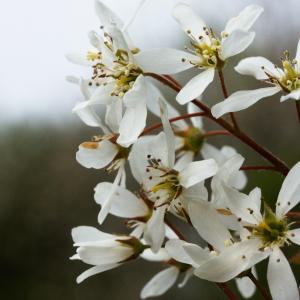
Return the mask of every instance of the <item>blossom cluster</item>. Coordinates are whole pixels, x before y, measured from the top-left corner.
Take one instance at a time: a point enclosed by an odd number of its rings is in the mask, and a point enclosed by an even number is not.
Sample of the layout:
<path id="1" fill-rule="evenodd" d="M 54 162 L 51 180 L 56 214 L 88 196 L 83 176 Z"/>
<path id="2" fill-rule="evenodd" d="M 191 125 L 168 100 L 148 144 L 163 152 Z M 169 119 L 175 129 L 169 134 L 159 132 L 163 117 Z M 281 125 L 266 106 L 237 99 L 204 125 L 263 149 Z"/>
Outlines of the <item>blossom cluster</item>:
<path id="1" fill-rule="evenodd" d="M 228 96 L 222 72 L 230 57 L 240 54 L 254 41 L 255 33 L 250 30 L 264 9 L 257 5 L 246 6 L 238 15 L 227 22 L 224 31 L 218 34 L 208 25 L 186 4 L 177 4 L 173 10 L 173 16 L 190 40 L 188 46 L 183 50 L 167 48 L 140 50 L 133 42 L 128 31 L 132 20 L 125 24 L 117 15 L 101 2 L 97 0 L 94 6 L 101 23 L 100 31 L 90 31 L 89 35 L 92 50 L 83 55 L 70 54 L 66 57 L 74 63 L 86 66 L 91 70 L 91 78 L 68 77 L 69 81 L 79 86 L 84 99 L 72 109 L 85 124 L 98 130 L 93 138 L 80 144 L 75 158 L 85 168 L 104 169 L 115 176 L 113 182 L 100 182 L 95 188 L 94 200 L 101 206 L 98 216 L 100 226 L 109 215 L 125 219 L 128 234 L 110 234 L 93 227 L 85 226 L 75 227 L 72 232 L 76 253 L 72 258 L 93 266 L 76 278 L 79 283 L 91 276 L 120 266 L 138 258 L 162 263 L 164 269 L 153 277 L 143 288 L 140 295 L 142 299 L 162 295 L 182 276 L 178 286 L 182 288 L 191 276 L 218 283 L 229 299 L 233 299 L 232 292 L 225 283 L 234 278 L 242 296 L 247 298 L 252 296 L 258 283 L 255 266 L 265 259 L 269 260 L 266 275 L 272 300 L 299 300 L 298 286 L 288 260 L 281 250 L 292 244 L 300 245 L 300 232 L 290 218 L 298 212 L 290 212 L 300 202 L 300 161 L 290 169 L 280 160 L 241 131 L 233 113 L 247 108 L 261 99 L 281 92 L 281 102 L 290 99 L 297 101 L 300 97 L 300 42 L 294 59 L 285 51 L 281 69 L 262 56 L 242 59 L 234 69 L 240 74 L 253 76 L 271 86 L 254 90 L 240 91 Z M 232 147 L 225 145 L 220 149 L 208 143 L 210 135 L 221 134 L 236 137 L 253 149 L 271 164 L 264 168 L 280 172 L 285 176 L 274 210 L 262 197 L 261 189 L 257 187 L 247 194 L 243 191 L 247 183 L 245 158 Z M 200 100 L 207 87 L 218 75 L 221 81 L 225 98 L 210 108 Z M 186 115 L 181 115 L 165 97 L 156 84 L 157 80 L 178 92 L 175 100 L 186 107 Z M 197 232 L 207 246 L 203 247 L 186 239 L 170 220 L 171 214 L 180 224 Z M 193 68 L 199 72 L 182 87 L 171 75 Z M 222 126 L 224 130 L 207 131 L 203 124 L 203 117 Z M 138 190 L 129 190 L 125 182 L 129 175 L 137 181 Z M 146 127 L 149 114 L 160 119 L 158 124 Z M 228 112 L 232 123 L 221 117 Z M 266 288 L 263 296 L 270 299 Z M 253 170 L 265 167 L 253 166 Z"/>

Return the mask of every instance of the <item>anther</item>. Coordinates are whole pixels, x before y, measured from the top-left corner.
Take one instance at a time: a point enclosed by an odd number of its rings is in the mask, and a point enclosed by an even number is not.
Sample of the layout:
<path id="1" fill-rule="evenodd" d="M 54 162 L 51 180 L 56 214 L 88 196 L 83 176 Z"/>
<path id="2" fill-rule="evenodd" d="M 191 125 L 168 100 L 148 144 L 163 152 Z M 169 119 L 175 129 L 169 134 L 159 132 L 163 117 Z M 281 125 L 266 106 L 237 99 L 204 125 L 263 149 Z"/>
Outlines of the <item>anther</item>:
<path id="1" fill-rule="evenodd" d="M 181 59 L 182 62 L 186 62 L 186 59 L 184 58 Z"/>
<path id="2" fill-rule="evenodd" d="M 279 263 L 280 261 L 280 259 L 277 259 L 276 262 Z"/>

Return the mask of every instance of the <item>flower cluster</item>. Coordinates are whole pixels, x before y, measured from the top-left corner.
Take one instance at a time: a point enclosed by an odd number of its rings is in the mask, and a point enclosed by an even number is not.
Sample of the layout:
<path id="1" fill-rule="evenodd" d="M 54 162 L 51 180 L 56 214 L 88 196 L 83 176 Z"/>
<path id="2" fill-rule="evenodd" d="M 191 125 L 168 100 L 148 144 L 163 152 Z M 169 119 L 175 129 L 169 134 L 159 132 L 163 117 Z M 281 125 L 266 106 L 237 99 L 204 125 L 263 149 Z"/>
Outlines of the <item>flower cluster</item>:
<path id="1" fill-rule="evenodd" d="M 101 23 L 100 30 L 88 33 L 92 49 L 84 55 L 71 54 L 67 56 L 70 61 L 88 67 L 91 73 L 90 78 L 67 77 L 69 81 L 79 86 L 84 100 L 76 105 L 73 110 L 85 124 L 97 129 L 96 136 L 80 144 L 75 158 L 85 168 L 104 169 L 115 176 L 113 182 L 100 182 L 95 188 L 94 200 L 101 206 L 98 216 L 100 226 L 109 215 L 125 219 L 128 233 L 119 235 L 106 233 L 92 227 L 82 226 L 72 229 L 72 235 L 77 253 L 71 257 L 93 266 L 77 278 L 78 283 L 93 275 L 118 267 L 138 258 L 162 263 L 165 268 L 151 279 L 141 291 L 141 299 L 162 295 L 182 276 L 181 288 L 192 275 L 216 283 L 225 293 L 229 299 L 236 299 L 226 282 L 235 278 L 238 289 L 245 298 L 252 297 L 257 285 L 265 299 L 270 299 L 267 290 L 259 285 L 255 268 L 258 263 L 268 258 L 267 280 L 272 298 L 276 300 L 299 300 L 298 287 L 289 263 L 282 250 L 292 244 L 300 245 L 300 229 L 296 229 L 291 217 L 299 216 L 298 212 L 290 212 L 300 202 L 300 161 L 290 169 L 283 162 L 253 140 L 240 129 L 233 113 L 247 108 L 263 98 L 283 91 L 282 101 L 289 99 L 300 100 L 300 43 L 294 60 L 285 51 L 281 69 L 262 57 L 252 57 L 241 60 L 234 69 L 241 74 L 250 75 L 272 86 L 250 91 L 240 91 L 228 96 L 224 82 L 223 69 L 230 57 L 241 53 L 251 44 L 255 36 L 251 28 L 264 10 L 258 5 L 251 5 L 242 10 L 239 15 L 229 20 L 221 33 L 217 33 L 208 25 L 186 4 L 178 4 L 174 7 L 173 16 L 191 40 L 185 50 L 163 49 L 140 50 L 132 41 L 128 32 L 129 24 L 125 24 L 117 15 L 101 2 L 97 0 L 94 6 Z M 245 170 L 267 169 L 280 172 L 285 176 L 274 210 L 262 196 L 259 186 L 247 194 L 243 191 L 247 183 Z M 209 143 L 209 138 L 215 135 L 226 135 L 238 138 L 269 162 L 270 166 L 243 166 L 246 159 L 232 147 L 225 145 L 219 149 Z M 198 99 L 218 74 L 221 81 L 225 99 L 211 108 Z M 154 81 L 159 81 L 177 92 L 176 100 L 179 104 L 186 105 L 186 114 L 182 115 L 164 97 Z M 195 230 L 206 244 L 197 245 L 187 240 L 169 219 L 172 214 L 182 226 Z M 191 69 L 198 70 L 198 74 L 183 87 L 170 75 Z M 203 124 L 203 117 L 222 126 L 222 130 L 207 131 Z M 125 180 L 130 174 L 136 181 L 137 190 L 129 190 Z M 146 127 L 149 113 L 160 120 L 158 124 Z M 231 112 L 232 123 L 220 117 Z M 162 130 L 153 135 L 156 129 Z"/>

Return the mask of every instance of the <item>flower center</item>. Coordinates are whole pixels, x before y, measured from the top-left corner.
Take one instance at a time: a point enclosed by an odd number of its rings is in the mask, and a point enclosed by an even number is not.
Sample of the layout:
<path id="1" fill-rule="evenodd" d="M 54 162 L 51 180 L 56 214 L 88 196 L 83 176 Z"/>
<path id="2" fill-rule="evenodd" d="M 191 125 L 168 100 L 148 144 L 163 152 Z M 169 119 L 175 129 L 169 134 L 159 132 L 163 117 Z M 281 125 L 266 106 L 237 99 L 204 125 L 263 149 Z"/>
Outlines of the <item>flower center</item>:
<path id="1" fill-rule="evenodd" d="M 190 63 L 196 66 L 201 69 L 202 68 L 209 68 L 211 67 L 216 68 L 223 67 L 224 63 L 219 57 L 219 52 L 221 49 L 221 41 L 217 38 L 212 30 L 205 27 L 203 29 L 203 35 L 196 37 L 192 35 L 190 30 L 187 31 L 187 33 L 192 40 L 191 43 L 191 49 L 187 48 L 187 50 L 200 57 L 200 62 L 195 62 L 191 61 Z"/>
<path id="2" fill-rule="evenodd" d="M 167 204 L 169 204 L 181 194 L 182 190 L 182 186 L 180 185 L 180 181 L 178 175 L 178 171 L 169 168 L 162 165 L 161 160 L 153 158 L 148 154 L 148 165 L 146 171 L 149 175 L 148 177 L 149 181 L 149 189 L 153 197 L 154 195 L 155 200 L 159 200 L 160 206 Z"/>
<path id="3" fill-rule="evenodd" d="M 200 129 L 193 127 L 189 127 L 187 130 L 175 132 L 176 136 L 183 138 L 183 146 L 178 150 L 181 151 L 191 151 L 195 153 L 195 155 L 197 155 L 201 149 L 204 141 L 203 133 Z"/>
<path id="4" fill-rule="evenodd" d="M 285 217 L 279 218 L 272 212 L 270 208 L 265 208 L 264 219 L 260 224 L 253 228 L 252 233 L 253 237 L 258 237 L 262 242 L 262 248 L 276 246 L 282 247 L 287 241 L 287 233 L 289 226 Z"/>

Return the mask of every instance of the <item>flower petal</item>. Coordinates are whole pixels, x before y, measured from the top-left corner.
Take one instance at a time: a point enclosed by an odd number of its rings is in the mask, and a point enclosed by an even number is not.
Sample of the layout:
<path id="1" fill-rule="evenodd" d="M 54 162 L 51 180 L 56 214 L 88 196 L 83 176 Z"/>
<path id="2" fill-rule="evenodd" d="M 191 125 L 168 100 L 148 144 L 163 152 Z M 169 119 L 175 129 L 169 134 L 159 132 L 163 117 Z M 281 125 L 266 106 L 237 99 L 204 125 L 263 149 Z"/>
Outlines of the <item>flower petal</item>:
<path id="1" fill-rule="evenodd" d="M 70 54 L 66 54 L 66 57 L 69 62 L 79 65 L 90 67 L 94 66 L 97 62 L 88 60 L 87 59 L 85 55 L 83 55 L 75 53 L 68 53 Z"/>
<path id="2" fill-rule="evenodd" d="M 168 253 L 165 248 L 161 248 L 157 253 L 152 252 L 152 250 L 151 249 L 147 249 L 143 251 L 144 252 L 139 256 L 146 260 L 153 262 L 165 262 L 170 260 L 171 258 L 169 254 Z"/>
<path id="3" fill-rule="evenodd" d="M 292 230 L 289 230 L 288 233 L 288 238 L 294 243 L 298 245 L 300 245 L 300 229 L 296 229 Z"/>
<path id="4" fill-rule="evenodd" d="M 108 270 L 110 270 L 119 266 L 121 265 L 119 264 L 109 264 L 105 265 L 95 266 L 87 270 L 81 274 L 77 277 L 76 282 L 79 284 L 88 278 L 94 275 L 104 272 Z"/>
<path id="5" fill-rule="evenodd" d="M 205 22 L 197 15 L 196 15 L 194 11 L 191 7 L 186 4 L 182 3 L 179 3 L 174 7 L 173 12 L 173 16 L 180 25 L 185 32 L 186 33 L 190 32 L 189 35 L 195 37 L 193 38 L 197 39 L 201 36 L 206 37 L 206 34 L 204 33 L 206 26 Z"/>
<path id="6" fill-rule="evenodd" d="M 219 216 L 219 213 L 215 209 L 209 202 L 199 201 L 197 202 L 193 201 L 188 204 L 188 212 L 192 223 L 195 228 L 201 237 L 210 244 L 217 249 L 220 250 L 224 249 L 225 245 L 225 241 L 231 240 L 231 235 L 224 225 Z"/>
<path id="7" fill-rule="evenodd" d="M 249 107 L 253 105 L 257 102 L 263 98 L 271 96 L 277 93 L 281 90 L 279 87 L 269 87 L 265 88 L 262 88 L 254 90 L 248 90 L 240 91 L 236 92 L 223 101 L 217 104 L 212 107 L 212 113 L 215 118 L 218 118 L 227 113 L 240 111 Z"/>
<path id="8" fill-rule="evenodd" d="M 225 282 L 230 280 L 249 268 L 251 268 L 253 263 L 251 259 L 255 252 L 261 255 L 255 260 L 256 264 L 259 260 L 263 260 L 266 256 L 264 252 L 258 250 L 259 248 L 260 241 L 256 239 L 251 239 L 242 242 L 236 243 L 234 245 L 226 247 L 218 256 L 213 257 L 199 266 L 195 271 L 195 275 L 203 279 L 216 282 Z"/>
<path id="9" fill-rule="evenodd" d="M 222 40 L 222 49 L 221 56 L 222 60 L 225 60 L 244 51 L 251 44 L 255 37 L 255 33 L 242 30 L 235 30 L 224 40 Z"/>
<path id="10" fill-rule="evenodd" d="M 111 206 L 110 211 L 111 214 L 122 218 L 132 218 L 144 216 L 148 214 L 149 210 L 147 206 L 144 201 L 138 198 L 138 197 L 128 190 L 117 185 L 115 192 L 112 196 Z M 103 205 L 105 201 L 110 193 L 112 189 L 112 183 L 106 182 L 100 182 L 95 188 L 95 193 L 94 197 L 97 204 Z"/>
<path id="11" fill-rule="evenodd" d="M 276 247 L 270 256 L 267 273 L 267 277 L 270 290 L 273 300 L 299 300 L 299 292 L 297 284 L 294 276 L 288 261 L 285 256 L 280 249 Z"/>
<path id="12" fill-rule="evenodd" d="M 209 68 L 198 75 L 192 78 L 181 90 L 176 97 L 176 101 L 177 100 L 179 104 L 185 104 L 193 100 L 202 94 L 209 84 L 213 81 L 214 77 L 215 70 L 213 68 Z"/>
<path id="13" fill-rule="evenodd" d="M 299 39 L 297 47 L 295 59 L 296 59 L 298 64 L 298 68 L 300 68 L 299 63 L 300 65 L 300 39 Z"/>
<path id="14" fill-rule="evenodd" d="M 267 72 L 275 76 L 278 74 L 278 69 L 276 69 L 273 63 L 267 59 L 263 57 L 258 56 L 256 57 L 252 57 L 246 58 L 241 60 L 235 68 L 235 70 L 239 73 L 243 75 L 247 75 L 255 77 L 258 80 L 263 80 L 268 79 L 268 77 L 265 72 Z"/>
<path id="15" fill-rule="evenodd" d="M 153 277 L 144 287 L 141 292 L 141 299 L 145 299 L 150 297 L 159 296 L 163 294 L 174 285 L 178 277 L 180 272 L 178 268 L 174 267 L 170 267 L 160 272 Z"/>
<path id="16" fill-rule="evenodd" d="M 300 162 L 298 162 L 289 172 L 284 181 L 280 190 L 277 201 L 276 206 L 276 215 L 280 216 L 284 215 L 300 202 Z"/>
<path id="17" fill-rule="evenodd" d="M 179 173 L 180 181 L 180 183 L 183 187 L 188 188 L 211 177 L 217 173 L 218 169 L 218 167 L 216 163 L 213 159 L 207 159 L 209 160 L 196 161 L 191 163 L 186 167 Z"/>
<path id="18" fill-rule="evenodd" d="M 243 297 L 243 298 L 247 299 L 252 297 L 254 294 L 256 290 L 256 286 L 254 284 L 248 276 L 244 276 L 244 277 L 237 278 L 235 279 L 238 289 Z"/>
<path id="19" fill-rule="evenodd" d="M 203 118 L 200 116 L 196 117 L 193 117 L 190 119 L 194 127 L 199 129 L 202 130 L 204 129 L 203 122 Z M 189 102 L 187 106 L 187 110 L 188 114 L 196 113 L 201 112 L 200 108 L 199 108 L 193 103 Z"/>
<path id="20" fill-rule="evenodd" d="M 108 234 L 97 229 L 93 227 L 89 226 L 80 226 L 72 229 L 72 238 L 74 242 L 74 243 L 78 243 L 94 241 L 98 241 L 104 239 L 110 239 L 114 238 L 114 235 Z"/>
<path id="21" fill-rule="evenodd" d="M 133 57 L 137 65 L 145 72 L 150 72 L 160 74 L 175 74 L 189 69 L 194 66 L 189 61 L 197 62 L 201 59 L 199 57 L 184 51 L 170 48 L 157 48 L 143 51 Z"/>
<path id="22" fill-rule="evenodd" d="M 178 171 L 182 171 L 185 167 L 193 161 L 195 154 L 194 156 L 194 152 L 190 151 L 186 151 L 183 155 L 180 156 L 178 160 L 177 160 L 175 164 L 174 169 Z"/>
<path id="23" fill-rule="evenodd" d="M 105 121 L 112 131 L 113 132 L 117 133 L 119 130 L 119 125 L 122 119 L 122 108 L 123 104 L 122 103 L 122 99 L 118 98 L 114 100 L 116 101 L 112 101 L 111 104 L 107 105 L 106 113 L 105 117 Z"/>
<path id="24" fill-rule="evenodd" d="M 85 146 L 85 142 L 79 146 L 79 149 L 76 154 L 76 160 L 83 166 L 87 168 L 89 168 L 100 169 L 105 167 L 109 164 L 110 164 L 117 154 L 119 150 L 118 151 L 118 147 L 114 144 L 107 140 L 104 140 L 98 143 L 92 143 L 94 146 L 94 144 L 98 144 L 97 148 L 90 148 L 89 146 Z"/>
<path id="25" fill-rule="evenodd" d="M 238 29 L 242 30 L 247 31 L 251 28 L 257 19 L 262 13 L 264 10 L 261 6 L 257 5 L 250 5 L 246 7 L 239 13 L 239 15 L 233 18 L 232 18 L 228 21 L 224 30 L 225 33 L 229 34 L 234 31 Z"/>
<path id="26" fill-rule="evenodd" d="M 280 101 L 283 102 L 289 99 L 299 100 L 300 98 L 300 89 L 299 89 L 297 90 L 296 90 L 286 95 L 282 96 L 281 95 Z"/>

